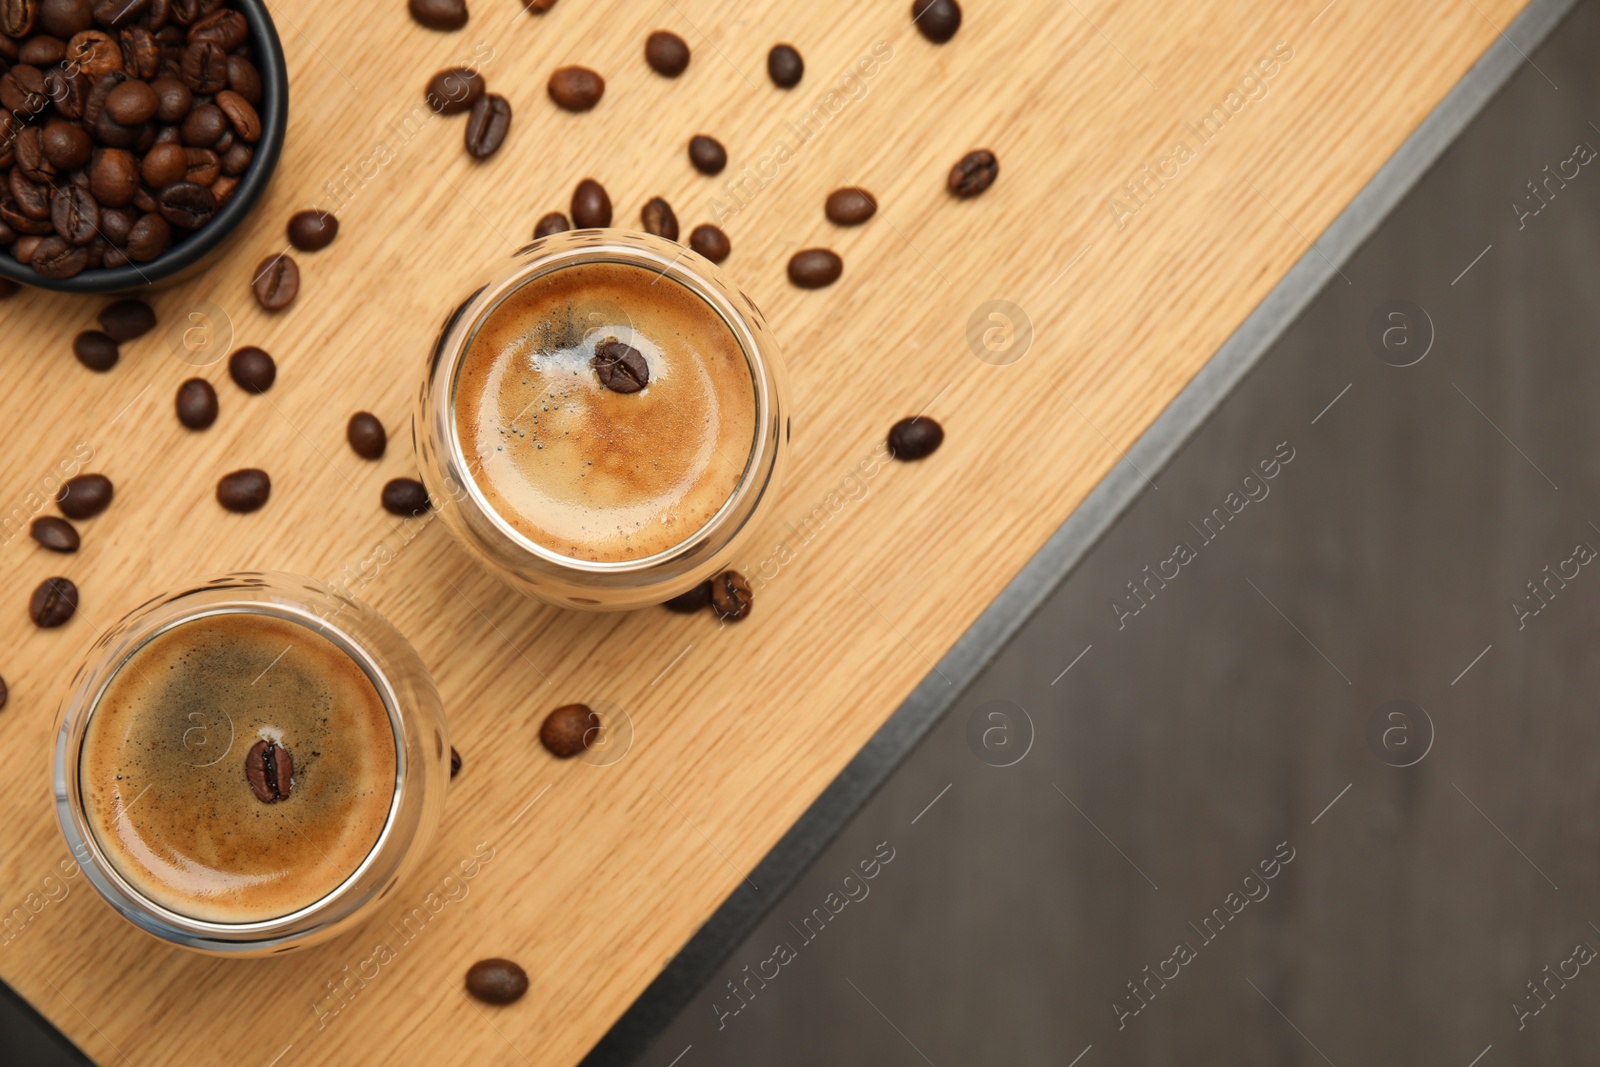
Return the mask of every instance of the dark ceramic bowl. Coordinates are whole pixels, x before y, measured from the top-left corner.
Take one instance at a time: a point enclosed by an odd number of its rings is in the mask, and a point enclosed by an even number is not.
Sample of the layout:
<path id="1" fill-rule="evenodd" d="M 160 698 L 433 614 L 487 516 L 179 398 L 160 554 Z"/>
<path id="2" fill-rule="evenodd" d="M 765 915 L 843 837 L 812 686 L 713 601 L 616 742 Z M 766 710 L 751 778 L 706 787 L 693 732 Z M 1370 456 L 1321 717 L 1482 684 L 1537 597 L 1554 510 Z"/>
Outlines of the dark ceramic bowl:
<path id="1" fill-rule="evenodd" d="M 86 270 L 68 279 L 48 279 L 12 258 L 8 251 L 0 250 L 0 275 L 23 285 L 71 293 L 94 294 L 122 293 L 176 281 L 196 272 L 221 249 L 260 198 L 270 181 L 280 157 L 288 119 L 288 80 L 281 41 L 263 0 L 228 0 L 248 21 L 255 60 L 262 82 L 262 103 L 258 109 L 263 129 L 250 165 L 232 196 L 207 225 L 178 242 L 151 262 L 108 269 Z"/>

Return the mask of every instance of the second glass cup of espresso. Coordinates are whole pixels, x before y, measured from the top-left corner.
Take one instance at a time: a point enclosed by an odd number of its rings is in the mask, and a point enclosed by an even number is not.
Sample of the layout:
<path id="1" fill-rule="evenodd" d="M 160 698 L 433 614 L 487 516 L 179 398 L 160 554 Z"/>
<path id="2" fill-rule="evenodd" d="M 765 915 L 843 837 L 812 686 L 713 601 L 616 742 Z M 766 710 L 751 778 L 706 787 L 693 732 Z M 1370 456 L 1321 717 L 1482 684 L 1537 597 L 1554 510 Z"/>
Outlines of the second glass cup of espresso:
<path id="1" fill-rule="evenodd" d="M 626 610 L 663 602 L 724 570 L 774 496 L 788 448 L 788 383 L 776 344 L 757 307 L 703 258 L 681 246 L 646 234 L 586 229 L 539 240 L 518 253 L 514 266 L 478 289 L 452 315 L 435 346 L 417 417 L 422 480 L 452 533 L 508 583 L 552 604 L 591 610 Z"/>

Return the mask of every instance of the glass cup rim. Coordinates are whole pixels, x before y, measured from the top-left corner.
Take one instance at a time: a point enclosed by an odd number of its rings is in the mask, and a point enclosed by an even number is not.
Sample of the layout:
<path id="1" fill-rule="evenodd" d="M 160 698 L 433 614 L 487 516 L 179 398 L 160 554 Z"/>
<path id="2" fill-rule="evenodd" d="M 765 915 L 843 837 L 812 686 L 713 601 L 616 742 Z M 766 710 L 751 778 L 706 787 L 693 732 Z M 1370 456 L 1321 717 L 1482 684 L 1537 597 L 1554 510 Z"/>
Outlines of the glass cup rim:
<path id="1" fill-rule="evenodd" d="M 103 675 L 76 721 L 64 720 L 57 750 L 57 772 L 67 784 L 66 802 L 71 825 L 63 818 L 63 829 L 77 840 L 70 841 L 77 860 L 79 847 L 92 854 L 96 862 L 85 870 L 93 882 L 103 877 L 116 891 L 142 909 L 187 934 L 226 941 L 250 941 L 268 938 L 281 929 L 294 927 L 327 911 L 361 881 L 389 842 L 402 806 L 407 756 L 400 742 L 402 727 L 399 698 L 384 672 L 349 634 L 325 619 L 280 603 L 241 603 L 206 606 L 163 621 L 142 632 L 146 609 L 174 604 L 184 593 L 142 604 L 122 619 L 112 631 L 130 625 L 131 643 L 96 670 Z M 111 682 L 137 653 L 162 634 L 197 620 L 227 614 L 264 614 L 302 625 L 327 638 L 360 667 L 381 698 L 390 722 L 396 760 L 394 791 L 382 830 L 356 868 L 325 895 L 299 909 L 272 918 L 242 923 L 223 923 L 193 918 L 159 903 L 133 885 L 111 857 L 87 819 L 81 784 L 82 747 L 88 728 Z M 205 586 L 190 591 L 209 591 L 216 586 Z"/>
<path id="2" fill-rule="evenodd" d="M 718 528 L 752 489 L 764 490 L 765 453 L 769 446 L 762 429 L 770 418 L 774 401 L 765 371 L 765 360 L 756 332 L 722 291 L 723 283 L 692 267 L 688 260 L 701 258 L 686 247 L 673 257 L 654 245 L 662 240 L 648 235 L 596 230 L 574 230 L 551 236 L 525 247 L 519 255 L 546 243 L 554 246 L 494 280 L 471 297 L 461 312 L 471 318 L 460 324 L 461 340 L 452 347 L 449 363 L 434 372 L 447 378 L 446 444 L 450 460 L 466 473 L 462 487 L 477 508 L 513 545 L 550 564 L 582 573 L 612 575 L 651 570 L 693 550 L 705 540 L 708 531 Z M 456 402 L 460 371 L 467 354 L 486 320 L 507 298 L 535 280 L 563 269 L 595 262 L 611 262 L 654 269 L 700 298 L 715 312 L 734 337 L 745 360 L 756 402 L 752 441 L 740 479 L 718 510 L 688 536 L 660 552 L 635 559 L 608 561 L 586 560 L 556 552 L 522 533 L 489 502 L 474 474 L 462 444 Z M 605 241 L 594 243 L 593 238 L 604 235 Z M 582 243 L 563 244 L 576 238 Z"/>

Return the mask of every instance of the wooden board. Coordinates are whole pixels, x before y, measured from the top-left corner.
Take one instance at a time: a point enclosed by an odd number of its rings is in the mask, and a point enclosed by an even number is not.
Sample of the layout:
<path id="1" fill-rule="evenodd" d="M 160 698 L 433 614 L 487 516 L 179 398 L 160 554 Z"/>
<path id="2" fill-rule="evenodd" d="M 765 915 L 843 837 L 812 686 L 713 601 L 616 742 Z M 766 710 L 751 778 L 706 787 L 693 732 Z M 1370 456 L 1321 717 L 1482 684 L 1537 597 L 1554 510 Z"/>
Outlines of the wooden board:
<path id="1" fill-rule="evenodd" d="M 166 329 L 203 310 L 279 358 L 279 385 L 249 398 L 213 363 L 223 416 L 203 435 L 178 427 L 171 397 L 192 369 L 174 357 L 164 332 L 130 344 L 114 372 L 93 376 L 70 359 L 71 336 L 91 324 L 99 302 L 28 293 L 0 304 L 8 445 L 0 456 L 0 515 L 21 507 L 86 449 L 119 489 L 111 511 L 82 525 L 86 547 L 73 558 L 46 555 L 21 534 L 0 548 L 0 650 L 12 700 L 0 717 L 9 774 L 1 789 L 0 974 L 101 1063 L 352 1063 L 575 1062 L 596 1040 L 1496 36 L 1520 6 L 1512 0 L 1287 0 L 1188 4 L 966 0 L 967 24 L 950 46 L 931 47 L 912 31 L 903 3 L 569 0 L 535 20 L 514 0 L 479 0 L 466 30 L 441 36 L 411 26 L 398 2 L 336 8 L 298 0 L 275 5 L 294 88 L 290 136 L 278 182 L 229 257 L 204 277 L 152 297 Z M 703 130 L 727 143 L 735 172 L 773 158 L 724 224 L 736 249 L 726 267 L 764 308 L 785 345 L 795 383 L 795 466 L 762 540 L 793 549 L 762 587 L 753 618 L 735 628 L 658 611 L 601 618 L 541 608 L 481 573 L 435 522 L 409 530 L 376 506 L 385 479 L 414 473 L 407 423 L 425 351 L 446 311 L 586 175 L 606 183 L 625 223 L 652 194 L 669 198 L 686 228 L 709 218 L 725 187 L 690 170 L 682 145 Z M 213 961 L 164 948 L 123 924 L 78 876 L 68 879 L 49 797 L 54 715 L 75 666 L 98 632 L 147 595 L 203 572 L 275 567 L 337 580 L 367 565 L 358 590 L 408 633 L 437 677 L 466 766 L 423 870 L 372 924 L 327 945 L 275 961 Z M 428 73 L 478 52 L 489 83 L 517 109 L 508 147 L 483 166 L 464 156 L 460 118 L 401 126 Z M 286 315 L 264 316 L 246 293 L 250 268 L 280 246 L 283 221 L 342 181 L 348 190 L 337 244 L 302 260 L 303 295 Z M 635 724 L 633 749 L 611 767 L 555 763 L 536 749 L 535 724 L 549 707 L 572 701 L 614 701 Z M 966 342 L 968 318 L 989 299 L 1021 306 L 1033 324 L 1032 350 L 1009 366 L 980 361 Z M 487 1010 L 460 994 L 462 972 L 484 955 L 517 957 L 533 976 L 533 992 L 514 1008 Z M 919 465 L 873 465 L 889 423 L 925 409 L 948 429 L 943 450 Z M 600 69 L 610 89 L 592 114 L 559 114 L 543 96 L 549 71 L 571 61 Z M 29 589 L 58 572 L 83 588 L 82 616 L 58 631 L 35 632 L 23 609 Z M 253 517 L 223 514 L 211 495 L 221 473 L 258 464 L 274 475 L 273 501 Z M 983 198 L 955 203 L 942 189 L 951 162 L 980 145 L 999 154 L 1002 178 Z M 822 243 L 843 253 L 845 278 L 828 291 L 798 292 L 783 279 L 789 254 Z M 643 65 L 642 39 L 657 26 L 680 31 L 696 49 L 688 74 L 665 83 Z M 876 192 L 884 211 L 861 230 L 837 231 L 821 215 L 827 191 L 856 182 Z M 364 407 L 384 418 L 394 442 L 381 464 L 359 461 L 342 442 L 345 418 Z M 769 86 L 762 58 L 781 39 L 804 50 L 809 74 L 792 93 Z M 1189 126 L 1219 106 L 1228 122 L 1204 145 Z M 1230 92 L 1278 47 L 1275 73 Z M 818 106 L 829 116 L 803 144 L 795 131 Z M 1129 198 L 1145 167 L 1168 176 Z M 842 80 L 865 57 L 878 59 L 871 76 Z M 382 141 L 394 158 L 362 169 Z"/>

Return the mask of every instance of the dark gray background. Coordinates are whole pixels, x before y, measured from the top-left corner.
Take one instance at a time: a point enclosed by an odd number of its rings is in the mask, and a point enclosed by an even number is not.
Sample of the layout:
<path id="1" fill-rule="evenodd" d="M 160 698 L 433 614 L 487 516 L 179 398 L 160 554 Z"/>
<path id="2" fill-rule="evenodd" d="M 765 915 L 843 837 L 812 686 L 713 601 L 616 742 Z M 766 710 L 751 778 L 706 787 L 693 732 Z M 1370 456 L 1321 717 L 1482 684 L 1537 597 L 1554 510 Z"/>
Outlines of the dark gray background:
<path id="1" fill-rule="evenodd" d="M 1514 1006 L 1583 940 L 1600 949 L 1600 833 L 1600 658 L 1589 654 L 1600 613 L 1600 560 L 1579 570 L 1537 615 L 1520 621 L 1512 604 L 1584 542 L 1600 548 L 1600 458 L 1590 414 L 1600 396 L 1595 344 L 1600 288 L 1600 158 L 1586 166 L 1522 229 L 1511 204 L 1584 142 L 1600 149 L 1599 5 L 1583 3 L 1356 255 L 1155 482 L 743 944 L 644 1058 L 648 1064 L 1310 1064 L 1592 1064 L 1600 1031 L 1600 968 L 1584 966 L 1522 1030 Z M 1373 313 L 1396 298 L 1422 306 L 1436 337 L 1425 359 L 1404 369 L 1381 362 L 1367 335 Z M 1209 944 L 1193 928 L 1284 841 L 1296 858 Z M 1211 544 L 1192 529 L 1284 441 L 1295 457 Z M 883 841 L 896 858 L 810 942 L 797 927 Z M 1121 628 L 1111 603 L 1184 540 L 1199 556 Z M 1196 956 L 1120 1030 L 1116 1003 L 1182 941 Z M 969 743 L 969 723 L 997 700 L 1010 710 L 1011 732 Z M 1369 741 L 1368 719 L 1391 699 L 1424 709 L 1384 724 Z M 751 975 L 781 943 L 796 953 L 765 985 Z M 1429 327 L 1414 314 L 1405 324 L 1418 345 Z M 1015 766 L 993 767 L 1008 740 Z"/>

